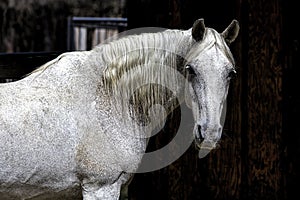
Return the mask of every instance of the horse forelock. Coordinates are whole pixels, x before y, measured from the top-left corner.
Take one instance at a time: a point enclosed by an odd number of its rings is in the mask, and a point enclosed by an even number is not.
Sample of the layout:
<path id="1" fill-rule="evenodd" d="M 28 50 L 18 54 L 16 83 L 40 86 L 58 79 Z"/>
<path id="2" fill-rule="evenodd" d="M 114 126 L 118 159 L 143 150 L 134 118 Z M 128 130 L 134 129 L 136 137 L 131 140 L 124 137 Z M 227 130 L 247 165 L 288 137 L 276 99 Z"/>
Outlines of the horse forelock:
<path id="1" fill-rule="evenodd" d="M 235 63 L 235 61 L 231 52 L 225 40 L 222 35 L 215 30 L 210 28 L 207 28 L 207 32 L 210 32 L 207 34 L 210 40 L 214 40 L 215 43 L 224 54 L 234 67 Z"/>

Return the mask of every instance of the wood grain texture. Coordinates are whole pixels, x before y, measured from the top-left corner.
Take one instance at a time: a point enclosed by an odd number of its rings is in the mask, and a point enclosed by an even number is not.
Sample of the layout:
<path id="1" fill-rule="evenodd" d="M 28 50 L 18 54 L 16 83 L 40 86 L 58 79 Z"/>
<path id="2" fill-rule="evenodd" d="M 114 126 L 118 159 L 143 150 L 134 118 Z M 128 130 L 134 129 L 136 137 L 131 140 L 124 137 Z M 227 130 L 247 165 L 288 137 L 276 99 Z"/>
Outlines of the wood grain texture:
<path id="1" fill-rule="evenodd" d="M 255 199 L 283 199 L 283 180 L 281 166 L 281 156 L 283 156 L 282 148 L 282 113 L 281 109 L 282 97 L 282 74 L 283 64 L 280 58 L 280 53 L 282 49 L 281 38 L 281 31 L 282 25 L 280 4 L 280 0 L 262 0 L 255 3 L 249 1 L 249 17 L 248 21 L 249 33 L 248 37 L 249 41 L 248 61 L 247 80 L 248 96 L 247 105 L 248 117 L 247 128 L 243 134 L 247 134 L 247 156 L 248 160 L 247 167 L 247 173 L 248 197 Z"/>

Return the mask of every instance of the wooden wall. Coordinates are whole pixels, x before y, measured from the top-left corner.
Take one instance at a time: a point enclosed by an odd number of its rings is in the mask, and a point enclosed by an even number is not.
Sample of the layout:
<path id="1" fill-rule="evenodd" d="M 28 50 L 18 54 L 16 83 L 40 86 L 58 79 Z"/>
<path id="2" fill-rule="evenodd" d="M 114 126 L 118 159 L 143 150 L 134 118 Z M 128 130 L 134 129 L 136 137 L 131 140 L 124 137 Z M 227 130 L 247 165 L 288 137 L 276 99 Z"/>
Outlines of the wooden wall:
<path id="1" fill-rule="evenodd" d="M 0 52 L 12 53 L 13 52 L 29 52 L 52 51 L 67 51 L 67 20 L 69 16 L 106 17 L 122 17 L 126 14 L 125 7 L 125 0 L 43 0 L 0 0 Z"/>
<path id="2" fill-rule="evenodd" d="M 283 171 L 285 164 L 281 162 L 287 157 L 284 151 L 285 145 L 283 142 L 282 127 L 282 110 L 281 106 L 282 102 L 282 76 L 284 64 L 280 54 L 283 50 L 282 39 L 282 13 L 280 1 L 263 0 L 256 3 L 248 2 L 246 4 L 249 15 L 246 36 L 248 43 L 247 68 L 246 81 L 247 95 L 246 104 L 247 110 L 246 121 L 246 136 L 244 137 L 246 149 L 244 156 L 246 156 L 245 163 L 245 172 L 247 176 L 244 181 L 245 181 L 248 197 L 255 199 L 264 197 L 267 199 L 283 199 L 284 195 L 284 185 L 285 179 Z"/>
<path id="3" fill-rule="evenodd" d="M 299 100 L 296 96 L 295 88 L 299 61 L 299 36 L 293 28 L 295 19 L 299 18 L 294 3 L 290 0 L 284 2 L 279 0 L 261 0 L 257 1 L 243 0 L 211 1 L 183 0 L 159 0 L 154 1 L 140 0 L 131 0 L 128 5 L 128 19 L 130 28 L 149 26 L 154 26 L 186 29 L 191 27 L 195 19 L 204 17 L 206 25 L 221 32 L 234 18 L 240 22 L 241 30 L 239 37 L 231 48 L 237 63 L 238 76 L 231 84 L 229 95 L 228 110 L 222 140 L 219 148 L 203 159 L 198 159 L 196 150 L 193 146 L 178 160 L 170 166 L 154 172 L 142 174 L 136 174 L 129 191 L 132 199 L 196 199 L 218 199 L 222 200 L 235 199 L 239 200 L 244 199 L 258 200 L 263 199 L 287 199 L 297 192 L 299 174 L 299 146 L 300 142 L 295 123 L 297 123 L 295 118 L 299 113 Z M 173 121 L 166 128 L 163 134 L 172 136 L 174 129 L 172 125 Z M 154 141 L 154 146 L 158 147 L 160 142 Z"/>

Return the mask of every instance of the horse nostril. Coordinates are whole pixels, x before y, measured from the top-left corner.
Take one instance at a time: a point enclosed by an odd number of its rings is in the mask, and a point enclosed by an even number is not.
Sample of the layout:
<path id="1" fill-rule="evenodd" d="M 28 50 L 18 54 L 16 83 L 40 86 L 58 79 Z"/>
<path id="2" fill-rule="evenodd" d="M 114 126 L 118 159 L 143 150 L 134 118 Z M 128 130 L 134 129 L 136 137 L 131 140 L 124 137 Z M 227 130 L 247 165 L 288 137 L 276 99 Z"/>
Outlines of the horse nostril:
<path id="1" fill-rule="evenodd" d="M 200 142 L 204 141 L 204 139 L 201 133 L 201 127 L 199 124 L 198 127 L 199 138 L 198 138 Z"/>
<path id="2" fill-rule="evenodd" d="M 222 132 L 222 127 L 219 127 L 218 130 L 218 132 L 221 136 Z"/>

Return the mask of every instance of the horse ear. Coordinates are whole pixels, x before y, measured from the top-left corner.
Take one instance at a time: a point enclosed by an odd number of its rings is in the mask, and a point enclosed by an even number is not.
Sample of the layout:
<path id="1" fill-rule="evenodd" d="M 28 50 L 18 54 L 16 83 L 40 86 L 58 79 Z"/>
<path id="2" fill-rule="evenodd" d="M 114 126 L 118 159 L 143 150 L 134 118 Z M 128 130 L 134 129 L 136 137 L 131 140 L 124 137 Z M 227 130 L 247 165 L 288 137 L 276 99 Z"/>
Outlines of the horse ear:
<path id="1" fill-rule="evenodd" d="M 197 20 L 196 20 L 193 25 L 192 32 L 192 36 L 197 42 L 203 39 L 204 34 L 205 30 L 205 28 L 204 19 L 202 18 Z"/>
<path id="2" fill-rule="evenodd" d="M 227 28 L 223 31 L 221 35 L 223 36 L 227 44 L 229 45 L 235 40 L 238 35 L 240 27 L 239 28 L 239 24 L 237 20 L 233 20 Z"/>

